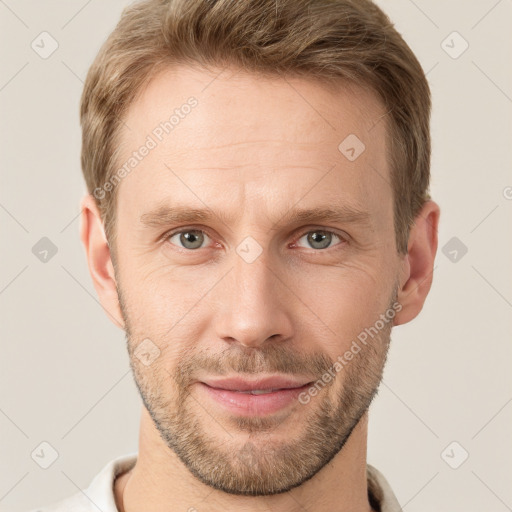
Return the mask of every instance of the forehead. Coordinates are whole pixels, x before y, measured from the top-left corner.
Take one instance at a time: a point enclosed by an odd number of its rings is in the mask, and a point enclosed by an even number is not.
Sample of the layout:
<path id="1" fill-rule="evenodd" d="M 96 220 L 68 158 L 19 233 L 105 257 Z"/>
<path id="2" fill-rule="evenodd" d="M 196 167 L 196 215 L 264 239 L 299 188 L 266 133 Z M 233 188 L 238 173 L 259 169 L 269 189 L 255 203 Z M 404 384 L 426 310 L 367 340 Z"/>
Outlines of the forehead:
<path id="1" fill-rule="evenodd" d="M 284 195 L 289 196 L 289 203 L 294 204 L 309 188 L 308 199 L 322 197 L 324 201 L 350 202 L 364 210 L 365 205 L 378 214 L 379 207 L 389 209 L 389 204 L 383 205 L 383 194 L 391 196 L 386 151 L 386 134 L 387 124 L 382 106 L 374 94 L 358 87 L 342 85 L 335 89 L 310 79 L 283 77 L 265 77 L 229 69 L 212 71 L 186 66 L 175 66 L 166 69 L 153 78 L 129 108 L 120 136 L 118 168 L 124 165 L 128 175 L 118 185 L 119 205 L 142 215 L 149 204 L 160 205 L 172 197 L 185 197 L 199 205 L 199 198 L 223 204 L 218 192 L 230 192 L 236 197 L 245 199 L 249 191 L 282 201 Z M 193 183 L 193 190 L 187 190 L 187 183 Z"/>

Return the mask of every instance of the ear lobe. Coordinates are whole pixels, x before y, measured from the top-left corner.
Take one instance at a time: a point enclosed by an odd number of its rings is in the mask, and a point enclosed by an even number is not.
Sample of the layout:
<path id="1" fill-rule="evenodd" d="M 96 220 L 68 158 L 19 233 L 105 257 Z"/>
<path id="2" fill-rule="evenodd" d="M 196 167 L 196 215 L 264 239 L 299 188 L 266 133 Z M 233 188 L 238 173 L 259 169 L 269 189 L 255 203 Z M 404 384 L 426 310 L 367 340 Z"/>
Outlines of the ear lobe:
<path id="1" fill-rule="evenodd" d="M 114 270 L 112 262 L 109 248 L 100 214 L 92 194 L 87 194 L 82 198 L 81 205 L 81 220 L 80 237 L 85 249 L 88 266 L 90 274 L 101 304 L 111 321 L 124 331 L 124 323 L 119 302 Z"/>
<path id="2" fill-rule="evenodd" d="M 432 284 L 433 278 L 433 266 L 438 245 L 438 228 L 440 213 L 440 208 L 434 201 L 428 200 L 416 218 L 415 222 L 410 231 L 407 255 L 404 258 L 401 271 L 401 281 L 397 300 L 402 305 L 402 309 L 395 317 L 394 325 L 404 324 L 415 318 L 421 311 Z"/>

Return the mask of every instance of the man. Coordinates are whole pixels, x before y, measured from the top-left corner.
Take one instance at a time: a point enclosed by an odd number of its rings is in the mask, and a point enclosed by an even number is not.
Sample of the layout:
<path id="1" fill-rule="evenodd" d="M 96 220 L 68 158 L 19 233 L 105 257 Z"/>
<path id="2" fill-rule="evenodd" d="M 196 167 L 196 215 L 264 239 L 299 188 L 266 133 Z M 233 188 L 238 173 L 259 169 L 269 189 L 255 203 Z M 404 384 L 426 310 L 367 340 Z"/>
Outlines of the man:
<path id="1" fill-rule="evenodd" d="M 430 95 L 426 79 L 416 58 L 384 14 L 368 0 L 264 0 L 257 2 L 222 0 L 148 0 L 129 7 L 90 68 L 80 105 L 83 134 L 82 166 L 89 193 L 83 200 L 81 236 L 93 282 L 106 313 L 126 333 L 132 371 L 143 401 L 139 451 L 110 462 L 85 491 L 44 510 L 161 511 L 399 511 L 400 506 L 383 474 L 366 463 L 368 409 L 381 380 L 393 328 L 418 316 L 431 286 L 440 208 L 428 195 L 430 154 Z"/>

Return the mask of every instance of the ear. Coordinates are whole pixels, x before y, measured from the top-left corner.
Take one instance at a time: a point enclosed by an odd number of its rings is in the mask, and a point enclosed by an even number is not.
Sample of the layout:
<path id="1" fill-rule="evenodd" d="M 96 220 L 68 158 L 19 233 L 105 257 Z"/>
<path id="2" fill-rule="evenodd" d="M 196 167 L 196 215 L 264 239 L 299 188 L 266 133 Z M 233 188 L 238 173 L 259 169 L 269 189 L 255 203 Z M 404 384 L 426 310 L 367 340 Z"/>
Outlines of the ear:
<path id="1" fill-rule="evenodd" d="M 417 216 L 409 234 L 408 251 L 403 260 L 397 301 L 402 305 L 402 309 L 395 315 L 394 325 L 404 324 L 415 318 L 421 311 L 432 284 L 433 276 L 433 266 L 438 244 L 438 228 L 440 213 L 440 208 L 434 201 L 428 200 Z"/>
<path id="2" fill-rule="evenodd" d="M 111 258 L 110 249 L 105 234 L 100 214 L 92 194 L 86 194 L 81 201 L 81 220 L 80 237 L 85 249 L 90 274 L 101 304 L 108 316 L 116 326 L 124 330 L 124 323 L 122 315 L 117 291 L 115 275 Z"/>

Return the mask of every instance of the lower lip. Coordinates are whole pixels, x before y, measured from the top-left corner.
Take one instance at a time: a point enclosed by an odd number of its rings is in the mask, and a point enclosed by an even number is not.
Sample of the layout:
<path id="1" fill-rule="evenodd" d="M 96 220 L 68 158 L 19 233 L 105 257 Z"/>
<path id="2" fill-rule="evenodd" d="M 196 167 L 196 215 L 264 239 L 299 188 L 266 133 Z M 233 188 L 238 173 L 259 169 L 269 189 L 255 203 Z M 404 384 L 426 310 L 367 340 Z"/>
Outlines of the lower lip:
<path id="1" fill-rule="evenodd" d="M 229 411 L 244 416 L 260 416 L 275 413 L 294 403 L 297 403 L 299 395 L 310 387 L 311 382 L 299 388 L 283 389 L 264 394 L 256 395 L 211 387 L 203 383 L 198 384 L 208 395 L 212 399 Z"/>

